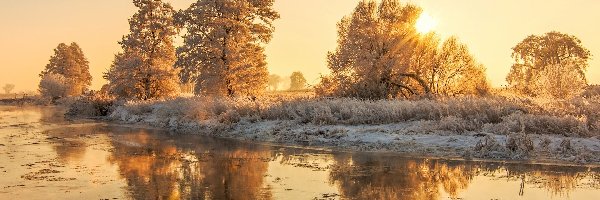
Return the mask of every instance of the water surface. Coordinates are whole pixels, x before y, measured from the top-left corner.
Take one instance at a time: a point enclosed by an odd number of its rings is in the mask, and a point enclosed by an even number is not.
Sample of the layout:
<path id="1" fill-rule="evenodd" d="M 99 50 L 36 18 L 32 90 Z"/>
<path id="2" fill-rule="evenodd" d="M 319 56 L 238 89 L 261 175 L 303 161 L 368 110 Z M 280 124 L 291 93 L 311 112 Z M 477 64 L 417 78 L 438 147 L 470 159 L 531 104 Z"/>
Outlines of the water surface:
<path id="1" fill-rule="evenodd" d="M 175 134 L 164 130 L 106 124 L 92 121 L 67 121 L 62 116 L 63 110 L 56 108 L 14 107 L 0 106 L 0 199 L 595 199 L 600 197 L 600 170 L 594 167 L 517 164 L 413 158 L 395 154 L 353 153 L 285 147 L 209 137 Z"/>

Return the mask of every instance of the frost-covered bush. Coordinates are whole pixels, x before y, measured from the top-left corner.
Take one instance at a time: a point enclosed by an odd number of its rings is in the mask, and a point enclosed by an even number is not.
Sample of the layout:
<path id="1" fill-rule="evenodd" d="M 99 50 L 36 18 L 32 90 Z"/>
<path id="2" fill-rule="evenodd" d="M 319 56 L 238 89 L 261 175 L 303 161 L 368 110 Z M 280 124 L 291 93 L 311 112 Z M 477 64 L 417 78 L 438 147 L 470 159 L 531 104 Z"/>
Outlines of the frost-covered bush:
<path id="1" fill-rule="evenodd" d="M 115 100 L 111 98 L 101 94 L 93 92 L 73 100 L 68 100 L 71 102 L 62 105 L 68 105 L 68 110 L 66 114 L 67 116 L 99 117 L 104 116 L 108 116 L 114 110 L 114 106 Z"/>
<path id="2" fill-rule="evenodd" d="M 307 122 L 315 120 L 320 123 L 335 124 L 348 124 L 352 125 L 365 124 L 385 124 L 412 121 L 431 120 L 438 121 L 451 116 L 456 118 L 463 119 L 475 124 L 494 123 L 500 122 L 502 118 L 516 111 L 524 109 L 511 102 L 499 99 L 469 98 L 463 98 L 441 99 L 436 100 L 428 99 L 417 100 L 413 101 L 409 100 L 380 100 L 376 101 L 368 100 L 362 100 L 347 98 L 325 99 L 307 99 L 280 102 L 266 109 L 263 118 L 268 119 L 285 119 L 298 120 Z"/>
<path id="3" fill-rule="evenodd" d="M 438 130 L 442 130 L 451 131 L 457 133 L 463 133 L 469 131 L 474 131 L 480 128 L 480 125 L 469 120 L 456 117 L 457 116 L 449 116 L 445 117 L 435 124 L 434 128 Z"/>
<path id="4" fill-rule="evenodd" d="M 527 99 L 496 97 L 465 97 L 411 100 L 363 100 L 348 98 L 314 98 L 309 97 L 293 98 L 285 98 L 274 96 L 255 98 L 181 97 L 169 100 L 153 101 L 131 101 L 123 103 L 114 114 L 114 118 L 125 118 L 122 116 L 130 116 L 127 121 L 140 121 L 136 118 L 151 116 L 153 121 L 159 121 L 164 124 L 174 120 L 186 122 L 196 122 L 209 121 L 216 123 L 230 124 L 242 121 L 252 122 L 274 120 L 282 120 L 300 123 L 309 123 L 319 125 L 375 125 L 414 122 L 428 122 L 421 128 L 428 130 L 440 130 L 460 133 L 475 131 L 507 135 L 514 133 L 562 135 L 567 136 L 597 136 L 600 116 L 600 103 L 589 100 L 576 100 L 557 102 L 542 103 Z"/>
<path id="5" fill-rule="evenodd" d="M 513 133 L 546 134 L 572 136 L 590 136 L 590 133 L 585 123 L 571 116 L 558 116 L 540 115 L 516 113 L 505 117 L 503 119 L 500 123 L 494 124 L 488 124 L 484 125 L 484 131 L 489 132 L 507 135 Z"/>
<path id="6" fill-rule="evenodd" d="M 600 85 L 591 85 L 587 87 L 586 87 L 582 93 L 581 94 L 582 97 L 588 98 L 592 98 L 600 96 Z"/>
<path id="7" fill-rule="evenodd" d="M 508 136 L 506 144 L 506 148 L 512 152 L 515 158 L 523 158 L 528 156 L 530 152 L 534 150 L 534 147 L 533 142 L 530 137 L 526 134 L 522 133 L 513 133 Z"/>
<path id="8" fill-rule="evenodd" d="M 486 135 L 486 136 L 479 140 L 478 142 L 473 149 L 473 153 L 472 153 L 475 157 L 486 158 L 505 158 L 506 156 L 506 148 L 501 145 L 492 135 Z"/>

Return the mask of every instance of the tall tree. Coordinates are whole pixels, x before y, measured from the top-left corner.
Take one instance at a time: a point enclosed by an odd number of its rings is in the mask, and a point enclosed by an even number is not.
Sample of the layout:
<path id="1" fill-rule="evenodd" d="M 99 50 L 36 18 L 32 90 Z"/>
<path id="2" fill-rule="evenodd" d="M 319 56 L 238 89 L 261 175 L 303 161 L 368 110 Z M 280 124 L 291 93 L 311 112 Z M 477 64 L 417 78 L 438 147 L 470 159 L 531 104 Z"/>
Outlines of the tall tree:
<path id="1" fill-rule="evenodd" d="M 3 91 L 4 90 L 6 94 L 10 94 L 15 87 L 15 85 L 13 84 L 7 84 L 3 87 Z"/>
<path id="2" fill-rule="evenodd" d="M 361 1 L 350 16 L 344 17 L 338 24 L 338 45 L 335 51 L 328 53 L 328 66 L 332 73 L 323 79 L 316 92 L 331 92 L 331 95 L 367 98 L 384 98 L 395 97 L 402 94 L 412 94 L 422 91 L 426 93 L 430 90 L 422 79 L 409 68 L 410 57 L 420 37 L 415 28 L 415 23 L 421 12 L 421 8 L 411 5 L 402 5 L 396 0 L 382 0 L 379 4 L 375 1 Z"/>
<path id="3" fill-rule="evenodd" d="M 144 100 L 171 97 L 177 95 L 179 91 L 178 70 L 174 69 L 173 66 L 176 60 L 173 39 L 178 30 L 174 21 L 174 11 L 171 5 L 160 0 L 134 0 L 133 3 L 139 10 L 129 19 L 130 29 L 130 33 L 124 37 L 120 44 L 123 50 L 123 52 L 116 55 L 112 65 L 104 77 L 109 81 L 108 88 L 109 92 L 122 98 L 128 98 Z"/>
<path id="4" fill-rule="evenodd" d="M 290 77 L 290 90 L 292 91 L 297 90 L 301 90 L 306 88 L 307 84 L 307 82 L 304 76 L 301 72 L 297 71 L 299 72 L 293 72 Z"/>
<path id="5" fill-rule="evenodd" d="M 65 94 L 61 97 L 70 96 L 75 96 L 80 95 L 87 90 L 91 84 L 92 77 L 89 71 L 89 64 L 82 50 L 77 43 L 74 42 L 69 45 L 62 43 L 58 45 L 45 68 L 40 74 L 40 77 L 44 78 L 48 74 L 56 74 L 62 76 L 66 84 Z"/>
<path id="6" fill-rule="evenodd" d="M 547 95 L 559 98 L 565 98 L 578 92 L 587 85 L 585 74 L 591 54 L 589 50 L 582 46 L 581 42 L 577 37 L 559 32 L 550 32 L 540 36 L 534 35 L 529 36 L 514 47 L 512 56 L 515 61 L 508 76 L 506 78 L 510 86 L 521 93 L 534 96 L 539 95 Z"/>
<path id="7" fill-rule="evenodd" d="M 178 48 L 178 59 L 177 66 L 182 70 L 180 75 L 183 82 L 196 82 L 196 93 L 210 94 L 227 96 L 246 95 L 257 95 L 265 90 L 268 80 L 268 73 L 265 60 L 264 45 L 270 41 L 274 30 L 273 21 L 280 17 L 273 9 L 274 0 L 199 0 L 181 13 L 180 18 L 188 32 L 184 36 L 184 45 Z"/>

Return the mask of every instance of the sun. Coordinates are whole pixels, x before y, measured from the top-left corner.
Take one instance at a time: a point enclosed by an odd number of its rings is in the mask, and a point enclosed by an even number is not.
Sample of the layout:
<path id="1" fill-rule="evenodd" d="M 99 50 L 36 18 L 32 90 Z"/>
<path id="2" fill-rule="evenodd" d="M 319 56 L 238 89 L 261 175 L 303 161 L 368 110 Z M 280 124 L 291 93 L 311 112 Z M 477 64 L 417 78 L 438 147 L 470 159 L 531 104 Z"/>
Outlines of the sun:
<path id="1" fill-rule="evenodd" d="M 437 21 L 427 13 L 422 13 L 417 21 L 415 25 L 415 27 L 419 33 L 424 34 L 431 32 L 437 25 Z"/>

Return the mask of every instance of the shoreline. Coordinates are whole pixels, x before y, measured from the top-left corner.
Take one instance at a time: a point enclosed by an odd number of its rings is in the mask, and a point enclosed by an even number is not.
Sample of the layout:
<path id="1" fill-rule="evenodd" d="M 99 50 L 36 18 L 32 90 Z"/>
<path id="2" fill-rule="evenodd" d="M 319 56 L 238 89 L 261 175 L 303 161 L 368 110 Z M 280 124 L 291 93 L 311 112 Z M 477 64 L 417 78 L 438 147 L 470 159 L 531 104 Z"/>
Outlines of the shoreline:
<path id="1" fill-rule="evenodd" d="M 555 150 L 551 150 L 548 152 L 534 151 L 523 157 L 514 152 L 502 152 L 504 157 L 473 156 L 473 148 L 486 136 L 478 136 L 482 133 L 473 132 L 459 135 L 443 132 L 423 134 L 424 133 L 400 134 L 356 132 L 343 138 L 333 139 L 327 137 L 327 131 L 343 128 L 353 129 L 357 126 L 338 125 L 330 125 L 324 126 L 308 124 L 296 127 L 285 132 L 279 132 L 277 137 L 270 137 L 273 132 L 282 131 L 275 125 L 288 125 L 287 123 L 297 123 L 292 121 L 265 121 L 227 125 L 229 130 L 220 130 L 224 127 L 210 128 L 197 122 L 181 123 L 175 126 L 165 126 L 151 121 L 151 118 L 143 118 L 133 117 L 140 121 L 120 120 L 111 117 L 100 119 L 114 124 L 139 128 L 148 128 L 168 130 L 178 134 L 186 134 L 199 135 L 255 143 L 269 146 L 339 152 L 375 154 L 397 156 L 405 158 L 417 158 L 450 161 L 537 165 L 586 167 L 595 169 L 600 168 L 600 161 L 594 161 L 578 162 L 576 152 L 566 155 Z M 574 142 L 574 146 L 592 151 L 591 156 L 600 151 L 600 146 L 592 144 L 596 143 L 600 144 L 600 140 L 596 137 L 592 138 L 567 137 L 551 135 L 531 135 L 536 145 L 544 138 L 551 138 L 554 147 L 558 148 L 562 140 L 569 139 Z M 459 141 L 461 139 L 467 139 L 466 143 L 456 146 L 440 146 L 444 143 L 429 142 L 419 143 L 413 141 L 418 138 L 423 139 Z M 406 124 L 386 124 L 384 125 L 364 125 L 358 126 L 368 130 L 384 126 L 406 126 Z M 502 143 L 506 141 L 509 136 L 492 134 L 485 134 L 494 137 Z M 355 136 L 361 136 L 369 138 L 379 137 L 379 140 L 356 140 Z M 399 138 L 386 143 L 382 139 L 393 137 Z M 465 156 L 465 152 L 471 152 L 470 158 Z M 299 132 L 310 133 L 305 135 L 297 134 Z M 292 136 L 292 140 L 283 141 L 290 138 L 284 136 Z M 545 155 L 558 155 L 553 158 Z M 451 151 L 446 151 L 449 147 Z M 303 139 L 307 137 L 311 139 Z"/>

